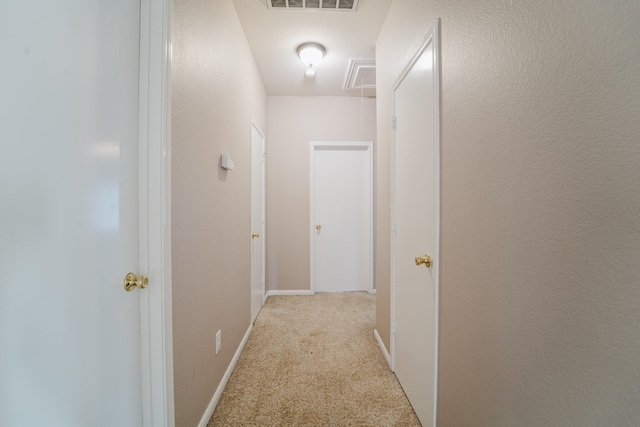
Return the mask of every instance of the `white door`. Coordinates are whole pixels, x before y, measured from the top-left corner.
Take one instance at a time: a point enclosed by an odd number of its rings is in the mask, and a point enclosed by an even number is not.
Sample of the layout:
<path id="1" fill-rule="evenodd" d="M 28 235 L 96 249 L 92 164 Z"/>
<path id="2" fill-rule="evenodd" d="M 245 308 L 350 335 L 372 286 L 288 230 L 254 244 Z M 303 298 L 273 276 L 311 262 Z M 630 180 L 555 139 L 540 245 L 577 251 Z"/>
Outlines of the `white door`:
<path id="1" fill-rule="evenodd" d="M 39 1 L 5 0 L 0 6 L 0 54 L 2 61 L 0 95 L 0 426 L 142 426 L 140 347 L 139 290 L 127 293 L 122 285 L 126 272 L 138 273 L 138 82 L 140 2 L 128 0 Z"/>
<path id="2" fill-rule="evenodd" d="M 395 233 L 393 243 L 393 322 L 392 367 L 423 426 L 435 426 L 438 294 L 437 264 L 438 260 L 439 152 L 438 119 L 438 84 L 434 32 L 418 53 L 415 60 L 401 77 L 394 90 L 395 131 L 394 146 L 394 211 Z M 419 258 L 432 257 L 432 266 Z"/>
<path id="3" fill-rule="evenodd" d="M 252 122 L 251 131 L 251 225 L 252 229 L 251 242 L 251 322 L 254 322 L 263 305 L 265 290 L 265 226 L 265 187 L 264 183 L 265 171 L 265 143 L 263 134 Z"/>
<path id="4" fill-rule="evenodd" d="M 372 291 L 372 143 L 311 143 L 311 274 L 312 290 L 320 292 Z"/>

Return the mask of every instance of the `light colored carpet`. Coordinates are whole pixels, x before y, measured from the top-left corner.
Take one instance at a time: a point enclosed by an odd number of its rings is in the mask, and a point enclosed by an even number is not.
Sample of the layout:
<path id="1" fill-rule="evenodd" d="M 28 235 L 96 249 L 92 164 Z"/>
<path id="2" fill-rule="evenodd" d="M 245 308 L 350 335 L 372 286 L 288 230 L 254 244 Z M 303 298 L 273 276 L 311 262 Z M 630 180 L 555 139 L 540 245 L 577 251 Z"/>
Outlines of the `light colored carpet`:
<path id="1" fill-rule="evenodd" d="M 373 335 L 375 320 L 375 296 L 360 292 L 346 293 L 323 293 L 312 296 L 276 296 L 270 297 L 256 320 L 252 333 L 233 373 L 207 426 L 421 426 L 395 376 L 390 370 L 382 355 Z"/>

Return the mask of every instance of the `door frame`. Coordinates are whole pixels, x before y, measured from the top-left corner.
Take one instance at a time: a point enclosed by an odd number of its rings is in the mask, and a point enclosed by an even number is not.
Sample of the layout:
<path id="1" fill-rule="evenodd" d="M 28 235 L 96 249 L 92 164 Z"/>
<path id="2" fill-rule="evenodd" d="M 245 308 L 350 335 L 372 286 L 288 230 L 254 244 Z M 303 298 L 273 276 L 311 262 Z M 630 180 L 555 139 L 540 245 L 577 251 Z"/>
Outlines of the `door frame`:
<path id="1" fill-rule="evenodd" d="M 253 116 L 251 116 L 251 128 L 256 130 L 262 139 L 262 160 L 263 164 L 262 171 L 262 207 L 261 228 L 260 232 L 261 236 L 262 254 L 262 306 L 266 301 L 266 139 L 265 134 L 257 123 Z M 253 142 L 252 139 L 252 135 L 250 135 L 250 151 L 252 151 Z M 253 164 L 251 164 L 251 172 L 253 175 Z M 253 313 L 251 313 L 252 319 L 252 324 L 255 319 L 253 319 Z M 251 196 L 253 200 L 253 195 L 251 195 Z"/>
<path id="2" fill-rule="evenodd" d="M 419 48 L 414 53 L 397 78 L 392 88 L 392 121 L 393 125 L 391 129 L 391 219 L 391 315 L 390 358 L 391 370 L 395 372 L 395 294 L 396 290 L 395 275 L 396 203 L 396 164 L 395 99 L 396 92 L 415 64 L 429 46 L 433 45 L 434 67 L 434 98 L 435 102 L 434 109 L 434 193 L 434 229 L 435 247 L 432 267 L 435 292 L 435 323 L 434 392 L 434 404 L 433 425 L 436 425 L 438 378 L 439 325 L 440 273 L 440 213 L 441 191 L 440 158 L 441 144 L 440 133 L 441 121 L 441 106 L 440 71 L 441 67 L 440 54 L 440 20 L 436 19 Z"/>
<path id="3" fill-rule="evenodd" d="M 140 324 L 142 404 L 142 426 L 147 427 L 171 427 L 175 426 L 173 374 L 171 249 L 171 50 L 172 0 L 141 0 L 140 9 L 139 92 L 139 248 L 139 267 L 141 274 L 149 276 L 149 287 L 140 293 Z"/>
<path id="4" fill-rule="evenodd" d="M 370 228 L 370 243 L 369 248 L 370 268 L 371 270 L 370 275 L 371 279 L 367 290 L 370 294 L 375 293 L 374 286 L 374 265 L 373 248 L 374 244 L 373 227 L 373 205 L 374 201 L 373 180 L 373 141 L 335 141 L 331 142 L 323 141 L 311 141 L 310 146 L 310 219 L 309 225 L 310 235 L 310 292 L 315 295 L 315 247 L 314 243 L 315 235 L 315 229 L 312 225 L 316 223 L 314 217 L 315 209 L 315 169 L 314 165 L 315 153 L 318 148 L 349 148 L 360 149 L 364 147 L 369 159 L 370 176 L 369 178 L 370 204 L 369 208 Z"/>

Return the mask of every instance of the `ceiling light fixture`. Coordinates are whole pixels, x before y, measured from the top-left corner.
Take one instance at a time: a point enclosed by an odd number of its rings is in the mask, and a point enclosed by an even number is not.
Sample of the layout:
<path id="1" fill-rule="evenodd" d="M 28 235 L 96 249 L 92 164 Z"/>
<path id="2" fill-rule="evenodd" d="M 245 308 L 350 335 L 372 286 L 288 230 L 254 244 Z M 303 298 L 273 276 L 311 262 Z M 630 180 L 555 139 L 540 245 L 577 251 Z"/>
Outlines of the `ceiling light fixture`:
<path id="1" fill-rule="evenodd" d="M 317 43 L 305 43 L 297 47 L 297 53 L 300 58 L 305 65 L 309 67 L 305 71 L 305 76 L 310 77 L 315 77 L 316 71 L 312 68 L 319 63 L 326 54 L 326 49 L 321 45 Z"/>

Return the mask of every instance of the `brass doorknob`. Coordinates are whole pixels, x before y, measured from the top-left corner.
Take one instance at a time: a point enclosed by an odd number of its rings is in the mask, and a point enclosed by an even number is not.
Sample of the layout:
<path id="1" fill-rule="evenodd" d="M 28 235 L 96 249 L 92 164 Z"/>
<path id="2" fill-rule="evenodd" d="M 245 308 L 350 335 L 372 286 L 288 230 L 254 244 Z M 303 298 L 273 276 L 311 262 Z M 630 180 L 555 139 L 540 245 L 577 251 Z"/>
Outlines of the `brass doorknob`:
<path id="1" fill-rule="evenodd" d="M 315 226 L 316 230 L 321 230 L 321 228 L 322 228 L 320 224 L 319 224 Z"/>
<path id="2" fill-rule="evenodd" d="M 252 240 L 254 238 L 259 238 L 260 236 L 260 234 L 256 232 L 253 232 L 251 235 Z"/>
<path id="3" fill-rule="evenodd" d="M 144 276 L 139 277 L 133 273 L 128 273 L 124 280 L 124 286 L 125 290 L 129 292 L 133 290 L 134 288 L 138 287 L 142 289 L 147 288 L 148 284 L 148 277 Z"/>
<path id="4" fill-rule="evenodd" d="M 427 268 L 431 267 L 432 263 L 432 260 L 430 256 L 429 255 L 425 255 L 425 257 L 416 256 L 415 258 L 415 262 L 419 267 L 419 265 L 424 264 Z"/>

